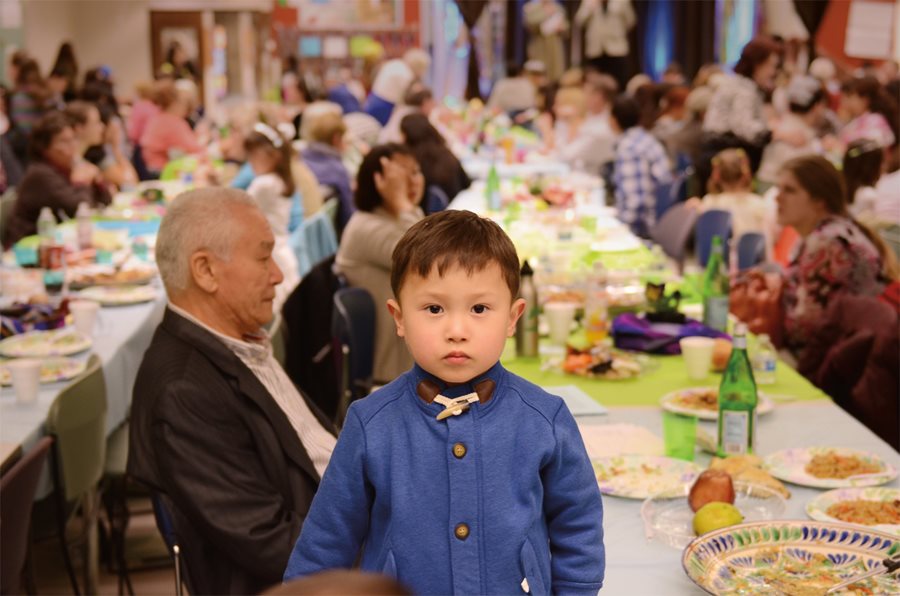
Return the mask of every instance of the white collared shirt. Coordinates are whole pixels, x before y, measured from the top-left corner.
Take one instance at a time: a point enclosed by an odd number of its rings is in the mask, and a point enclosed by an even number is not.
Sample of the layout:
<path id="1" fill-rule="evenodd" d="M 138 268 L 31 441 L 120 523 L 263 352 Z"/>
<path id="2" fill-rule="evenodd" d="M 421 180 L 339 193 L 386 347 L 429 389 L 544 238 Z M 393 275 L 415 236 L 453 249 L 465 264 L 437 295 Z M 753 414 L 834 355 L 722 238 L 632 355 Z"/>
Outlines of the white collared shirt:
<path id="1" fill-rule="evenodd" d="M 336 438 L 323 428 L 298 390 L 279 363 L 275 360 L 268 336 L 261 329 L 261 337 L 252 341 L 242 341 L 227 336 L 203 323 L 183 309 L 169 303 L 168 307 L 174 312 L 211 333 L 236 355 L 253 373 L 270 394 L 291 423 L 321 479 L 327 466 L 336 443 Z"/>

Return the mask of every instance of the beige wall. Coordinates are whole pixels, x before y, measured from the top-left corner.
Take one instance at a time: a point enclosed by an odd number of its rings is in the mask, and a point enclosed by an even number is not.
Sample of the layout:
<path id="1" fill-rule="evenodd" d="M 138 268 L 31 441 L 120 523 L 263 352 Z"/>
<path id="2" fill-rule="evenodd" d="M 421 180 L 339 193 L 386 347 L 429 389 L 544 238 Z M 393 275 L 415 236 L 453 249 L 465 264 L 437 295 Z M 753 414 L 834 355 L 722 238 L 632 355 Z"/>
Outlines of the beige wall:
<path id="1" fill-rule="evenodd" d="M 152 63 L 149 16 L 151 10 L 247 10 L 270 11 L 273 0 L 21 0 L 23 8 L 23 37 L 25 47 L 34 55 L 45 72 L 51 68 L 59 46 L 65 40 L 72 40 L 81 71 L 103 64 L 111 68 L 115 77 L 117 95 L 128 96 L 133 93 L 135 83 L 152 77 Z"/>

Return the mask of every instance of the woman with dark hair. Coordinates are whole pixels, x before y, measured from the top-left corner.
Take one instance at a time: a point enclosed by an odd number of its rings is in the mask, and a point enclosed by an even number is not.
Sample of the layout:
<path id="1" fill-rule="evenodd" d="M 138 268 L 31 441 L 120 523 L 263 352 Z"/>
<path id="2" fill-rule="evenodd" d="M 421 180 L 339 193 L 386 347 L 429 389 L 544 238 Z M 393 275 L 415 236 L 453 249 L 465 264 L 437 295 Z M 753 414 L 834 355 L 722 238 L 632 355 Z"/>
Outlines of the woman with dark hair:
<path id="1" fill-rule="evenodd" d="M 30 140 L 31 161 L 17 190 L 17 198 L 8 226 L 10 242 L 15 242 L 24 237 L 36 233 L 36 223 L 42 207 L 49 207 L 57 218 L 63 213 L 70 218 L 74 217 L 79 204 L 85 202 L 91 205 L 107 205 L 111 200 L 111 195 L 103 183 L 99 169 L 92 164 L 78 160 L 79 145 L 70 120 L 61 112 L 50 112 L 35 125 Z"/>
<path id="2" fill-rule="evenodd" d="M 183 46 L 177 41 L 172 41 L 169 46 L 166 53 L 165 62 L 162 68 L 166 73 L 172 76 L 176 79 L 186 78 L 197 81 L 197 69 L 191 60 Z"/>
<path id="3" fill-rule="evenodd" d="M 726 148 L 743 148 L 750 158 L 753 173 L 759 166 L 763 148 L 772 137 L 764 112 L 765 94 L 773 88 L 780 58 L 781 46 L 771 38 L 762 36 L 753 39 L 744 47 L 740 58 L 734 69 L 734 75 L 723 79 L 717 88 L 706 111 L 704 122 L 704 130 L 706 134 L 705 152 L 708 158 Z"/>
<path id="4" fill-rule="evenodd" d="M 868 139 L 876 142 L 883 148 L 891 147 L 897 142 L 898 132 L 898 121 L 897 103 L 874 76 L 855 78 L 845 85 L 842 103 L 842 107 L 852 119 L 841 131 L 840 140 L 847 145 L 858 139 Z"/>
<path id="5" fill-rule="evenodd" d="M 57 56 L 51 71 L 62 75 L 66 81 L 66 86 L 63 92 L 63 99 L 67 102 L 71 101 L 77 97 L 78 65 L 73 46 L 71 42 L 66 41 L 60 45 Z"/>
<path id="6" fill-rule="evenodd" d="M 875 224 L 877 219 L 879 196 L 875 189 L 882 172 L 882 166 L 884 159 L 884 151 L 877 141 L 866 139 L 859 139 L 850 143 L 843 158 L 843 173 L 846 184 L 846 200 L 849 212 L 855 217 L 867 223 Z"/>
<path id="7" fill-rule="evenodd" d="M 787 270 L 783 296 L 785 344 L 804 368 L 811 338 L 824 323 L 828 304 L 844 294 L 880 296 L 888 282 L 898 278 L 896 260 L 880 238 L 848 213 L 844 180 L 841 175 L 828 160 L 820 156 L 805 156 L 790 160 L 783 165 L 779 175 L 777 200 L 779 225 L 793 227 L 802 238 L 795 255 Z"/>
<path id="8" fill-rule="evenodd" d="M 441 189 L 448 199 L 452 200 L 459 192 L 469 187 L 472 182 L 460 162 L 447 146 L 444 138 L 423 113 L 413 113 L 405 116 L 400 123 L 400 130 L 406 144 L 410 149 L 420 165 L 425 179 L 426 187 L 435 186 Z M 428 213 L 433 211 L 430 207 Z"/>
<path id="9" fill-rule="evenodd" d="M 275 245 L 272 256 L 284 275 L 284 281 L 276 288 L 275 309 L 278 313 L 283 303 L 300 281 L 297 259 L 289 243 L 289 233 L 288 229 L 294 200 L 295 185 L 292 169 L 293 150 L 289 139 L 285 139 L 278 131 L 263 123 L 257 123 L 243 141 L 248 161 L 255 175 L 246 192 L 254 199 L 268 221 L 275 239 Z"/>
<path id="10" fill-rule="evenodd" d="M 336 258 L 337 269 L 344 275 L 352 286 L 367 289 L 377 305 L 383 305 L 393 297 L 390 284 L 391 258 L 395 245 L 410 227 L 425 216 L 419 206 L 424 194 L 424 178 L 415 157 L 406 147 L 396 144 L 387 144 L 374 147 L 363 160 L 358 171 L 354 198 L 356 209 L 344 231 Z M 376 310 L 374 378 L 379 382 L 389 382 L 412 366 L 412 359 L 402 339 L 396 336 L 393 320 L 387 309 L 382 307 Z"/>

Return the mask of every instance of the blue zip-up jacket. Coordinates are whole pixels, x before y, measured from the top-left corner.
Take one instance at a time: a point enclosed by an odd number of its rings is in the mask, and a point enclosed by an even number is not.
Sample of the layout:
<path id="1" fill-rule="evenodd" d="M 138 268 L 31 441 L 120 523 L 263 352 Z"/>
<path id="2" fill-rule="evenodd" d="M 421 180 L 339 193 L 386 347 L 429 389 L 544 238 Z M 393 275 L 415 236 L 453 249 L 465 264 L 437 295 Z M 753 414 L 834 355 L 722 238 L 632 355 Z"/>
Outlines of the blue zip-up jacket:
<path id="1" fill-rule="evenodd" d="M 473 382 L 449 388 L 417 366 L 370 396 L 351 405 L 343 430 L 289 561 L 284 580 L 328 569 L 352 567 L 361 549 L 361 569 L 386 573 L 420 594 L 568 594 L 595 594 L 601 588 L 605 569 L 601 500 L 597 483 L 574 418 L 561 399 L 512 374 L 497 364 Z M 439 421 L 435 418 L 444 406 L 422 401 L 416 394 L 417 383 L 426 378 L 439 382 L 444 396 L 457 397 L 472 392 L 475 383 L 489 377 L 497 384 L 489 402 L 472 404 L 467 412 Z"/>

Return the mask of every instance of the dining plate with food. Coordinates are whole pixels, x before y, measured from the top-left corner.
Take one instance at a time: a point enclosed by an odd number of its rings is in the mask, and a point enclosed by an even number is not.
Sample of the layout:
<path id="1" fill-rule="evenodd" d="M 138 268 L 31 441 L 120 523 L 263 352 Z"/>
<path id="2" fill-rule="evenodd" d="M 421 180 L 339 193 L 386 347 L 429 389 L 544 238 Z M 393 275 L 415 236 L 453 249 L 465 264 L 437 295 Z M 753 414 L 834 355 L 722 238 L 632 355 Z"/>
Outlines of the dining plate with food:
<path id="1" fill-rule="evenodd" d="M 80 334 L 73 328 L 65 328 L 48 331 L 34 331 L 9 337 L 0 342 L 0 356 L 11 358 L 23 357 L 40 358 L 51 356 L 68 356 L 82 352 L 91 347 L 92 343 L 91 339 Z"/>
<path id="2" fill-rule="evenodd" d="M 703 420 L 718 420 L 718 387 L 694 387 L 673 391 L 661 397 L 660 404 L 663 409 L 676 413 L 696 416 Z M 758 392 L 757 414 L 762 415 L 770 413 L 774 410 L 774 402 L 762 392 Z"/>
<path id="3" fill-rule="evenodd" d="M 142 303 L 151 301 L 157 299 L 157 292 L 153 287 L 144 285 L 124 285 L 122 286 L 93 286 L 85 289 L 80 292 L 80 297 L 89 300 L 94 300 L 104 306 L 122 306 Z"/>
<path id="4" fill-rule="evenodd" d="M 63 357 L 52 357 L 50 358 L 42 359 L 40 363 L 40 383 L 45 384 L 53 383 L 71 379 L 77 376 L 86 369 L 86 361 Z M 5 385 L 11 385 L 11 374 L 3 361 L 0 361 L 0 384 Z"/>
<path id="5" fill-rule="evenodd" d="M 71 273 L 70 284 L 70 289 L 81 289 L 93 286 L 143 285 L 151 282 L 157 274 L 154 267 L 141 267 L 117 269 L 108 266 L 102 267 L 87 267 Z"/>
<path id="6" fill-rule="evenodd" d="M 604 346 L 596 346 L 582 350 L 573 349 L 570 345 L 560 367 L 564 373 L 589 378 L 609 380 L 618 380 L 633 379 L 645 372 L 652 366 L 652 360 L 646 355 L 614 349 Z"/>
<path id="7" fill-rule="evenodd" d="M 900 489 L 881 487 L 870 487 L 866 488 L 845 488 L 832 490 L 821 494 L 807 504 L 806 511 L 810 518 L 820 521 L 849 523 L 869 527 L 876 530 L 900 536 Z"/>
<path id="8" fill-rule="evenodd" d="M 601 493 L 608 495 L 634 499 L 643 499 L 692 482 L 701 470 L 700 466 L 692 462 L 661 456 L 635 455 L 625 455 L 593 459 L 592 463 Z"/>
<path id="9" fill-rule="evenodd" d="M 682 566 L 688 577 L 704 590 L 712 594 L 789 594 L 793 596 L 822 596 L 832 587 L 844 581 L 880 568 L 883 560 L 900 552 L 900 544 L 893 536 L 870 529 L 845 524 L 814 521 L 757 521 L 727 527 L 707 533 L 693 540 L 682 552 Z M 900 581 L 895 574 L 883 574 L 860 580 L 837 593 L 844 594 L 900 594 Z"/>
<path id="10" fill-rule="evenodd" d="M 897 470 L 874 453 L 846 448 L 830 447 L 803 447 L 782 450 L 764 458 L 764 465 L 773 476 L 790 483 L 816 488 L 838 488 L 875 486 L 887 483 L 897 477 Z"/>

